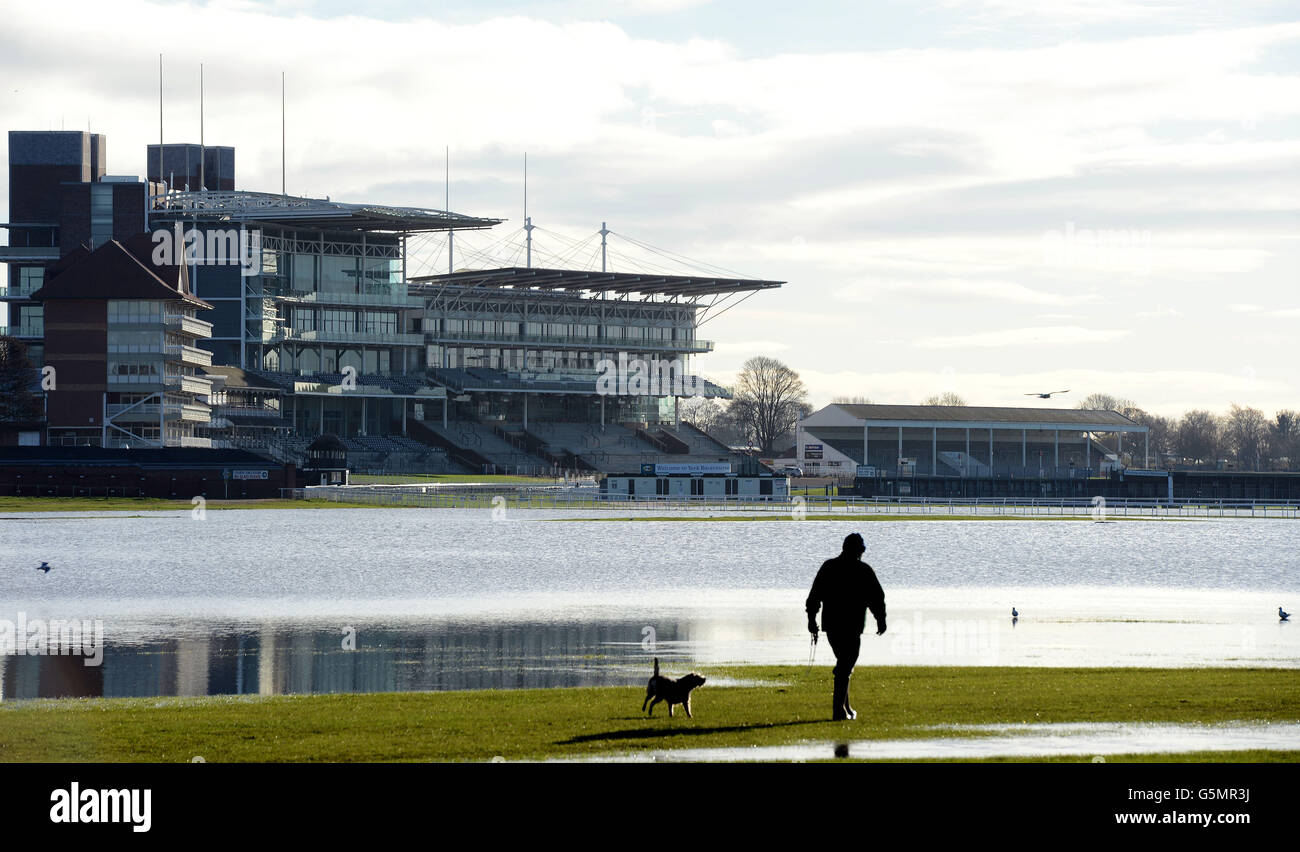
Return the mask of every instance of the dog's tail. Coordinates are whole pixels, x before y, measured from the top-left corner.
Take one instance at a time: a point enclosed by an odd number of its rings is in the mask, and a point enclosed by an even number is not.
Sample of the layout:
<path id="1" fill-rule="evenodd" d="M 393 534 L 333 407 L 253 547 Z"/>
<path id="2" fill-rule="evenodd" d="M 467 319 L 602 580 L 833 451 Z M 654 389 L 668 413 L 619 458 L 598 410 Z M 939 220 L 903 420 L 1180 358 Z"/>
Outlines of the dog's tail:
<path id="1" fill-rule="evenodd" d="M 660 675 L 659 666 L 659 661 L 657 657 L 654 657 L 654 676 L 658 677 Z"/>

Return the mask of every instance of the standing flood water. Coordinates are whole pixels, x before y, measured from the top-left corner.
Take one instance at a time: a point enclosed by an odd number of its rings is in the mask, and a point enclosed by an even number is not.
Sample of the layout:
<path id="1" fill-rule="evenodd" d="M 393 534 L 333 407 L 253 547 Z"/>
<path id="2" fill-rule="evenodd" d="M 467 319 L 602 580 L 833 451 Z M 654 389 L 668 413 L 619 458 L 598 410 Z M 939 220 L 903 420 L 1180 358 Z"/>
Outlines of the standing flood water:
<path id="1" fill-rule="evenodd" d="M 515 510 L 496 521 L 489 510 L 212 510 L 200 521 L 188 513 L 9 515 L 1 522 L 7 548 L 0 580 L 0 620 L 100 619 L 106 644 L 102 666 L 86 667 L 80 657 L 0 656 L 0 697 L 374 691 L 644 683 L 652 653 L 676 663 L 806 662 L 808 650 L 802 605 L 811 576 L 849 531 L 862 532 L 870 561 L 889 591 L 890 629 L 884 637 L 864 637 L 861 664 L 1250 666 L 1300 666 L 1300 634 L 1276 618 L 1276 607 L 1300 601 L 1300 565 L 1291 522 L 1275 520 L 1085 522 L 1081 521 L 609 521 L 610 512 L 570 513 Z M 53 567 L 47 575 L 33 569 L 44 560 Z"/>

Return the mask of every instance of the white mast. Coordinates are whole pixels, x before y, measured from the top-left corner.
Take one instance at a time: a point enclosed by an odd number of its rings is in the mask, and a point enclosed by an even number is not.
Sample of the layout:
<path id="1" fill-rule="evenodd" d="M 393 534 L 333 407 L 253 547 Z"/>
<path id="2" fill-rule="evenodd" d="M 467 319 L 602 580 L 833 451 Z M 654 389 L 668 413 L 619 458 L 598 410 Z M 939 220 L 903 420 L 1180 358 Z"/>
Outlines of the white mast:
<path id="1" fill-rule="evenodd" d="M 602 226 L 599 232 L 601 239 L 601 256 L 602 260 L 601 271 L 606 273 L 607 259 L 607 254 L 606 250 L 607 246 L 606 236 L 611 232 L 607 229 L 606 222 L 602 222 Z"/>
<path id="2" fill-rule="evenodd" d="M 526 233 L 526 267 L 531 268 L 532 231 L 534 227 L 528 214 L 527 177 L 527 154 L 525 151 L 524 156 L 524 229 Z"/>
<path id="3" fill-rule="evenodd" d="M 206 191 L 205 166 L 204 123 L 204 107 L 203 62 L 200 66 L 200 174 L 200 191 Z"/>
<path id="4" fill-rule="evenodd" d="M 286 171 L 286 129 L 285 86 L 285 73 L 282 69 L 282 194 L 287 196 Z"/>
<path id="5" fill-rule="evenodd" d="M 445 201 L 444 212 L 448 214 L 448 218 L 450 219 L 449 186 L 449 146 L 445 146 Z M 454 231 L 449 226 L 448 231 L 448 270 L 449 274 L 454 273 L 454 259 L 453 255 L 454 245 Z"/>

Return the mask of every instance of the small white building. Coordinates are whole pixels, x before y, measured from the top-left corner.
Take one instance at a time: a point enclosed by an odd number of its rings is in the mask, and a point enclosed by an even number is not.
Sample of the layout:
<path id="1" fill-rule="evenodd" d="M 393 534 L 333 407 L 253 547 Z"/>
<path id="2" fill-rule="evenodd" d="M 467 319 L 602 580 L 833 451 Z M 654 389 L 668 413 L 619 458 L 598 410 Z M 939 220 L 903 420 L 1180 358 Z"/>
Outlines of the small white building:
<path id="1" fill-rule="evenodd" d="M 600 495 L 605 500 L 670 501 L 764 500 L 787 501 L 790 497 L 789 478 L 783 475 L 771 473 L 741 474 L 731 472 L 729 463 L 684 463 L 680 464 L 645 464 L 639 474 L 611 474 L 600 482 Z"/>

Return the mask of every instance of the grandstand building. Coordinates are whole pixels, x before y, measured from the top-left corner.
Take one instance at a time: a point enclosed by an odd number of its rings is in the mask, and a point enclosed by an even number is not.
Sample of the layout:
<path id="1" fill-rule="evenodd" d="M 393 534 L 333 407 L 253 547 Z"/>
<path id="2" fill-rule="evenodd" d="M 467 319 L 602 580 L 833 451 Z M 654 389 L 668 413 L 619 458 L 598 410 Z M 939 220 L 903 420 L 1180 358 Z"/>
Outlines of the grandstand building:
<path id="1" fill-rule="evenodd" d="M 1148 428 L 1114 411 L 1031 408 L 855 404 L 832 404 L 797 422 L 795 458 L 806 475 L 853 478 L 860 494 L 931 496 L 1067 496 L 1088 494 L 1087 481 L 1133 467 L 1143 470 L 1149 466 Z M 1116 435 L 1117 451 L 1109 450 L 1096 439 L 1101 434 Z"/>
<path id="2" fill-rule="evenodd" d="M 751 467 L 743 457 L 678 418 L 678 402 L 683 396 L 730 397 L 730 390 L 695 374 L 691 360 L 714 346 L 696 334 L 703 315 L 736 295 L 781 286 L 782 282 L 710 276 L 507 267 L 408 278 L 408 242 L 411 236 L 491 228 L 503 220 L 437 210 L 348 203 L 237 189 L 234 148 L 177 144 L 148 146 L 145 181 L 105 175 L 106 141 L 96 134 L 10 133 L 10 244 L 0 255 L 9 268 L 0 296 L 38 366 L 53 360 L 44 327 L 46 305 L 34 297 L 62 257 L 141 237 L 182 254 L 183 284 L 164 275 L 164 282 L 205 315 L 200 321 L 187 308 L 161 315 L 169 333 L 192 337 L 166 341 L 185 366 L 154 365 L 180 383 L 175 392 L 207 391 L 204 417 L 189 400 L 179 425 L 141 426 L 129 440 L 164 447 L 170 434 L 185 446 L 248 449 L 301 465 L 316 437 L 336 435 L 359 470 L 541 473 L 558 471 L 627 472 L 648 463 L 685 462 Z M 48 424 L 45 441 L 104 442 L 104 423 Z M 111 300 L 119 282 L 111 275 L 90 276 L 80 287 Z M 60 345 L 99 347 L 99 339 L 62 336 Z M 102 352 L 65 352 L 63 360 L 107 357 L 108 343 Z M 101 407 L 131 405 L 100 388 Z"/>

